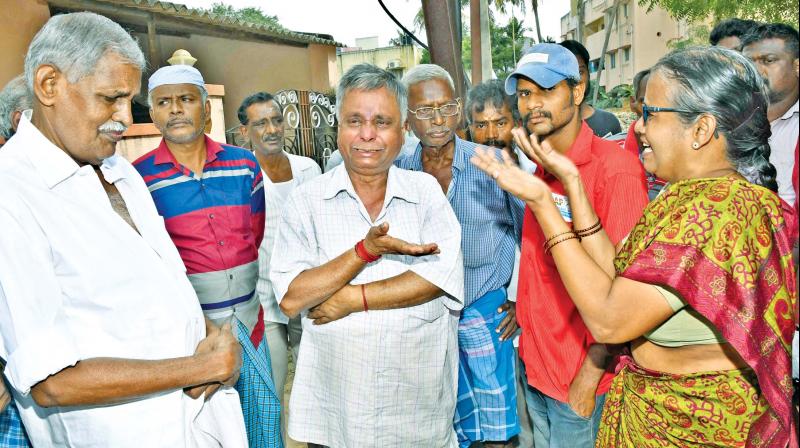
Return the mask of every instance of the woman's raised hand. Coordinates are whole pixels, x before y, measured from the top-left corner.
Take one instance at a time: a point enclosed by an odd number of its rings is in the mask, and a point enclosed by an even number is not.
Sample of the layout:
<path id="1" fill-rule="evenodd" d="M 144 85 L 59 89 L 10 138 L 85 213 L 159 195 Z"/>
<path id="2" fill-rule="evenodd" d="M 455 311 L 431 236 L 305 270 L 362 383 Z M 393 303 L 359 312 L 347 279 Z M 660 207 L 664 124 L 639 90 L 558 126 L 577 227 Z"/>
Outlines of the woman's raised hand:
<path id="1" fill-rule="evenodd" d="M 527 130 L 521 127 L 517 127 L 511 130 L 515 142 L 520 149 L 532 160 L 549 173 L 555 176 L 562 184 L 579 177 L 578 169 L 570 159 L 564 155 L 556 151 L 546 142 L 540 143 L 538 137 L 534 134 L 528 134 Z"/>
<path id="2" fill-rule="evenodd" d="M 502 189 L 527 202 L 538 202 L 544 200 L 552 200 L 551 192 L 548 186 L 539 178 L 520 169 L 514 162 L 510 155 L 502 151 L 502 161 L 497 159 L 495 149 L 484 147 L 478 147 L 470 162 L 493 178 Z"/>

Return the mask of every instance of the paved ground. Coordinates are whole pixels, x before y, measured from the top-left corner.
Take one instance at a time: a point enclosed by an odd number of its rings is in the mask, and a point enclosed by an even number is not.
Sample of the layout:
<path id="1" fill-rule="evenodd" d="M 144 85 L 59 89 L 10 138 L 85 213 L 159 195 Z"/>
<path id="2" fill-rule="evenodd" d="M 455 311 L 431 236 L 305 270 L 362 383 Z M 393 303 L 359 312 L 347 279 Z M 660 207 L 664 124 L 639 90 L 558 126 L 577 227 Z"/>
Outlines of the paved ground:
<path id="1" fill-rule="evenodd" d="M 288 405 L 289 399 L 291 392 L 291 386 L 293 382 L 295 367 L 293 357 L 290 350 L 289 357 L 289 361 L 286 384 L 284 391 L 285 397 L 285 401 L 287 404 L 287 409 L 283 409 L 283 415 L 284 421 L 288 421 Z M 286 447 L 284 448 L 305 448 L 308 446 L 304 443 L 300 443 L 290 439 L 287 434 Z"/>

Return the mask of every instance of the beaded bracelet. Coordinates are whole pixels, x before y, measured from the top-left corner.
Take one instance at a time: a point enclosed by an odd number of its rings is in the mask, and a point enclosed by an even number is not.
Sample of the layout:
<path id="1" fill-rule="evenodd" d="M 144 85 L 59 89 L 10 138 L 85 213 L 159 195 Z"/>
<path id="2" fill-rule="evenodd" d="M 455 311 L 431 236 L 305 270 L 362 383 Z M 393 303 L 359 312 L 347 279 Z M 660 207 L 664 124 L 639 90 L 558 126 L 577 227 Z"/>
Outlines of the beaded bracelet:
<path id="1" fill-rule="evenodd" d="M 597 233 L 604 229 L 603 228 L 602 226 L 601 226 L 597 228 L 586 233 L 585 233 L 578 235 L 579 240 L 581 240 L 587 237 Z"/>
<path id="2" fill-rule="evenodd" d="M 575 234 L 575 232 L 571 230 L 569 230 L 564 232 L 556 234 L 550 237 L 543 243 L 543 247 L 545 247 L 546 248 L 549 243 L 553 240 L 561 236 L 571 234 Z"/>
<path id="3" fill-rule="evenodd" d="M 556 245 L 569 240 L 572 239 L 579 239 L 578 235 L 573 234 L 563 238 L 556 240 L 549 245 L 545 247 L 545 254 L 549 254 L 553 247 L 557 246 Z"/>
<path id="4" fill-rule="evenodd" d="M 591 226 L 587 228 L 579 230 L 574 230 L 575 233 L 580 237 L 582 237 L 590 232 L 591 232 L 599 228 L 602 228 L 602 225 L 600 219 L 598 218 L 597 222 Z"/>

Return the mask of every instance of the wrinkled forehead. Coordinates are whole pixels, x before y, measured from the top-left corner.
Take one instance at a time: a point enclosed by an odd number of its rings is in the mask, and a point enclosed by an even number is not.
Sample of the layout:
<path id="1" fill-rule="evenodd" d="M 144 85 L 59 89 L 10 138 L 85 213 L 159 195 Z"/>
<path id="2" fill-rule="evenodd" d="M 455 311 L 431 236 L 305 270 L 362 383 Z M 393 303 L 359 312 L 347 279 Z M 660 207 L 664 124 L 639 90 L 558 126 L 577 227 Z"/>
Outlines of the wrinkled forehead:
<path id="1" fill-rule="evenodd" d="M 175 97 L 191 95 L 196 96 L 200 96 L 201 92 L 199 87 L 193 84 L 183 83 L 185 84 L 166 84 L 156 87 L 150 92 L 150 96 L 154 98 Z"/>
<path id="2" fill-rule="evenodd" d="M 455 93 L 446 80 L 437 78 L 418 82 L 409 86 L 409 104 L 417 104 L 452 101 L 455 97 Z"/>

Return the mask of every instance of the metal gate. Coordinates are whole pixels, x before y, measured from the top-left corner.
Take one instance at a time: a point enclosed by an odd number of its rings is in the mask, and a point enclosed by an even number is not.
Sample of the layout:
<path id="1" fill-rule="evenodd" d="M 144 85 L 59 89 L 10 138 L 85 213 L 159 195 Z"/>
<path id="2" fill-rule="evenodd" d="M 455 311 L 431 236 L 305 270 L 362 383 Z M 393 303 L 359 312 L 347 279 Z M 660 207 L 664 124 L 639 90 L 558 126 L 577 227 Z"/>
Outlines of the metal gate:
<path id="1" fill-rule="evenodd" d="M 284 147 L 287 152 L 298 155 L 310 157 L 323 167 L 333 151 L 337 149 L 337 126 L 335 110 L 335 106 L 327 96 L 319 92 L 299 90 L 282 90 L 273 95 L 282 107 L 286 129 Z"/>

